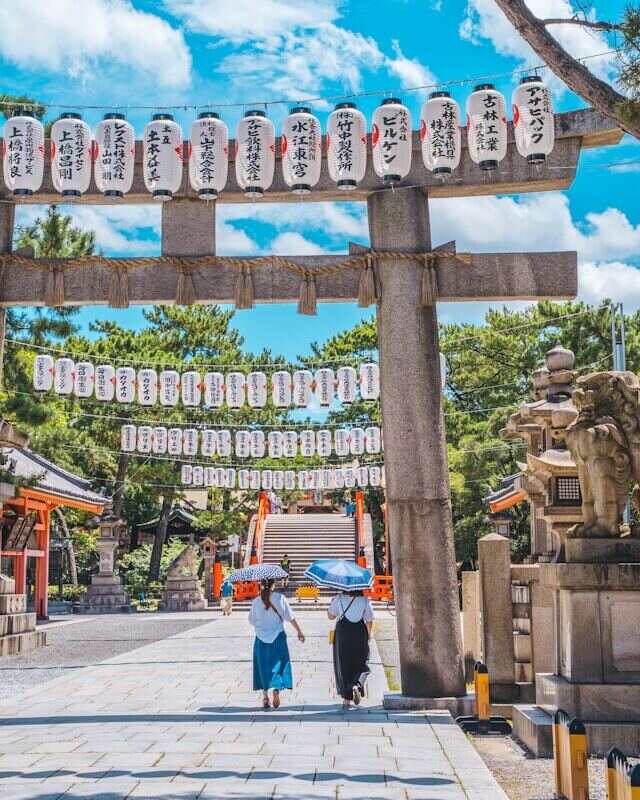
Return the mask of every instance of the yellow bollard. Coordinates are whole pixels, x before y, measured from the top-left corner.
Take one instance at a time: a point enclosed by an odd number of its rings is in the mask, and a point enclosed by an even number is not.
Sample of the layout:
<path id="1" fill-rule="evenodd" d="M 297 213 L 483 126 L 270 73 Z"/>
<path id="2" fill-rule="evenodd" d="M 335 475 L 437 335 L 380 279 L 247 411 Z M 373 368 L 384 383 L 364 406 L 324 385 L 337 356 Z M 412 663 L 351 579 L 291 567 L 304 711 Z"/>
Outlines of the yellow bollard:
<path id="1" fill-rule="evenodd" d="M 487 735 L 492 734 L 511 735 L 511 727 L 504 717 L 491 716 L 490 699 L 490 686 L 488 670 L 485 664 L 477 661 L 474 668 L 474 678 L 476 713 L 474 716 L 462 716 L 457 718 L 456 722 L 466 734 Z"/>
<path id="2" fill-rule="evenodd" d="M 477 662 L 474 669 L 474 682 L 476 702 L 476 716 L 481 721 L 485 721 L 489 720 L 491 715 L 490 708 L 489 674 L 486 666 L 482 662 Z"/>
<path id="3" fill-rule="evenodd" d="M 554 716 L 553 733 L 555 778 L 556 784 L 555 797 L 564 800 L 589 800 L 588 751 L 586 731 L 584 724 L 579 719 L 571 719 L 563 710 L 558 710 Z"/>
<path id="4" fill-rule="evenodd" d="M 607 780 L 607 800 L 640 800 L 640 765 L 632 766 L 621 751 L 615 747 L 608 752 L 606 760 Z"/>

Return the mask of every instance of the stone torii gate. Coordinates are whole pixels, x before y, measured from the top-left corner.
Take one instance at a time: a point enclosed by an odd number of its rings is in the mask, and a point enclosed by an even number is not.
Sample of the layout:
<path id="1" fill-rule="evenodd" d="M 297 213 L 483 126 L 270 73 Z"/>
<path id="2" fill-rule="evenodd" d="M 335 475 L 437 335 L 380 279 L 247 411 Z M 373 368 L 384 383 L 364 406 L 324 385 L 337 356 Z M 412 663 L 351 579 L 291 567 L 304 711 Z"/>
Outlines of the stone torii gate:
<path id="1" fill-rule="evenodd" d="M 485 174 L 470 159 L 463 131 L 463 155 L 459 169 L 444 182 L 424 169 L 417 132 L 413 136 L 413 164 L 410 174 L 392 189 L 384 187 L 369 163 L 364 181 L 347 196 L 335 187 L 324 164 L 320 183 L 302 202 L 345 200 L 367 202 L 371 247 L 377 252 L 416 253 L 416 259 L 385 256 L 375 260 L 379 293 L 377 316 L 388 509 L 395 579 L 403 696 L 418 698 L 455 697 L 465 694 L 450 494 L 442 403 L 436 307 L 422 305 L 423 254 L 432 252 L 429 215 L 429 199 L 559 190 L 572 185 L 581 149 L 617 143 L 623 134 L 607 119 L 592 110 L 585 110 L 556 115 L 556 146 L 545 165 L 532 167 L 516 151 L 510 126 L 508 155 L 495 173 Z M 574 252 L 473 254 L 464 264 L 445 245 L 435 262 L 438 301 L 571 299 L 577 294 L 577 258 Z M 177 198 L 162 206 L 162 255 L 203 257 L 191 275 L 196 303 L 233 303 L 236 269 L 231 258 L 215 263 L 215 216 L 217 203 L 247 202 L 230 168 L 228 185 L 216 203 L 206 204 L 194 196 L 185 173 Z M 0 306 L 38 306 L 44 303 L 47 274 L 40 266 L 3 259 Z M 358 296 L 358 274 L 353 269 L 330 275 L 321 271 L 344 260 L 343 256 L 310 256 L 288 258 L 309 274 L 319 270 L 315 280 L 318 302 L 354 302 Z M 128 281 L 129 302 L 139 304 L 173 303 L 179 274 L 173 265 L 158 260 L 131 271 Z M 87 259 L 86 265 L 75 266 L 65 275 L 64 305 L 106 304 L 113 267 Z M 252 270 L 255 302 L 288 303 L 297 301 L 300 277 L 263 262 Z M 0 253 L 10 254 L 15 202 L 60 203 L 61 197 L 53 191 L 48 168 L 42 191 L 29 198 L 14 199 L 0 183 Z M 141 143 L 137 142 L 133 191 L 118 203 L 153 203 L 142 179 Z M 274 183 L 261 202 L 301 202 L 284 184 L 279 162 Z M 86 205 L 114 202 L 100 194 L 94 186 L 77 201 Z"/>

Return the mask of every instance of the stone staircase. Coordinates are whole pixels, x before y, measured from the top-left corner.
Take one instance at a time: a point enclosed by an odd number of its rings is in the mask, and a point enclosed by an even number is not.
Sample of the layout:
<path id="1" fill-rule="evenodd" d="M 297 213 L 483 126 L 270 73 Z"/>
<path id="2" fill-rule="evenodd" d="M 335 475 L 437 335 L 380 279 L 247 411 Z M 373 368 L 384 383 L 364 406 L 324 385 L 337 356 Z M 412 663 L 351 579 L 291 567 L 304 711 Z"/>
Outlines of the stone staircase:
<path id="1" fill-rule="evenodd" d="M 267 516 L 263 537 L 262 562 L 278 564 L 284 555 L 288 554 L 291 564 L 289 591 L 293 592 L 298 585 L 310 583 L 302 575 L 312 561 L 323 558 L 341 558 L 353 560 L 357 557 L 356 546 L 356 529 L 354 519 L 338 514 L 271 514 Z"/>
<path id="2" fill-rule="evenodd" d="M 26 594 L 15 594 L 15 580 L 4 575 L 0 575 L 0 657 L 8 655 L 16 655 L 31 651 L 46 644 L 46 632 L 36 630 L 36 614 L 27 612 L 26 607 Z"/>

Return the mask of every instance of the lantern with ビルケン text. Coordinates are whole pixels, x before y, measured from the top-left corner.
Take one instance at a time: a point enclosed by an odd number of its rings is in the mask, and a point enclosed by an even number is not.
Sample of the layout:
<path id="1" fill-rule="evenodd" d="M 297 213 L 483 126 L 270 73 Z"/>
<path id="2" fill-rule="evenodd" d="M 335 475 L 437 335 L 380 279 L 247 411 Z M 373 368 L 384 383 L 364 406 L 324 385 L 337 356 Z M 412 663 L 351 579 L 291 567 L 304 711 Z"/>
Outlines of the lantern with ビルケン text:
<path id="1" fill-rule="evenodd" d="M 431 94 L 429 98 L 422 106 L 421 117 L 420 136 L 423 160 L 425 167 L 437 175 L 444 175 L 449 174 L 459 166 L 461 155 L 460 107 L 447 91 L 439 91 Z"/>
<path id="2" fill-rule="evenodd" d="M 246 382 L 246 392 L 248 405 L 253 408 L 262 408 L 266 405 L 267 399 L 267 375 L 263 372 L 252 372 L 247 375 Z"/>
<path id="3" fill-rule="evenodd" d="M 33 385 L 36 392 L 46 392 L 52 390 L 54 379 L 54 360 L 52 356 L 47 354 L 40 354 L 35 357 L 34 363 L 33 380 Z"/>
<path id="4" fill-rule="evenodd" d="M 292 379 L 289 372 L 280 370 L 272 373 L 272 402 L 276 408 L 288 408 L 292 400 Z"/>
<path id="5" fill-rule="evenodd" d="M 366 488 L 369 482 L 368 469 L 366 466 L 361 466 L 356 469 L 356 481 L 359 488 Z"/>
<path id="6" fill-rule="evenodd" d="M 286 184 L 290 187 L 295 194 L 308 194 L 317 183 L 320 177 L 321 167 L 321 127 L 318 118 L 313 115 L 308 107 L 300 106 L 293 108 L 284 121 L 281 139 L 281 149 L 283 176 Z"/>
<path id="7" fill-rule="evenodd" d="M 235 148 L 235 161 L 236 179 L 238 184 L 245 194 L 255 198 L 261 198 L 271 185 L 273 181 L 275 166 L 275 132 L 273 124 L 262 110 L 248 110 L 237 125 Z"/>
<path id="8" fill-rule="evenodd" d="M 133 402 L 135 397 L 135 389 L 136 373 L 134 368 L 130 367 L 120 367 L 116 369 L 115 382 L 115 398 L 117 402 L 127 404 Z"/>
<path id="9" fill-rule="evenodd" d="M 153 115 L 152 120 L 145 126 L 143 134 L 143 175 L 146 188 L 156 200 L 164 201 L 172 199 L 174 194 L 179 191 L 182 180 L 183 158 L 183 143 L 182 130 L 170 114 L 160 113 Z"/>
<path id="10" fill-rule="evenodd" d="M 321 407 L 326 407 L 330 406 L 334 398 L 335 378 L 333 369 L 329 368 L 319 368 L 315 374 L 315 395 L 318 402 Z"/>
<path id="11" fill-rule="evenodd" d="M 65 395 L 69 395 L 73 392 L 74 384 L 74 361 L 66 357 L 56 359 L 54 370 L 54 389 L 56 394 Z"/>
<path id="12" fill-rule="evenodd" d="M 334 432 L 334 442 L 335 452 L 337 456 L 345 456 L 350 454 L 350 446 L 349 429 L 336 429 Z"/>
<path id="13" fill-rule="evenodd" d="M 540 76 L 524 76 L 514 92 L 512 100 L 515 141 L 518 152 L 530 163 L 544 163 L 546 159 L 553 151 L 555 138 L 555 122 L 550 93 Z"/>
<path id="14" fill-rule="evenodd" d="M 287 458 L 293 458 L 297 456 L 298 452 L 298 435 L 296 431 L 286 431 L 282 433 L 283 451 L 283 455 Z"/>
<path id="15" fill-rule="evenodd" d="M 63 113 L 59 119 L 53 123 L 50 134 L 51 164 L 51 175 L 54 188 L 64 197 L 71 198 L 78 197 L 89 189 L 91 177 L 92 159 L 92 141 L 90 128 L 81 118 L 78 113 Z"/>
<path id="16" fill-rule="evenodd" d="M 75 364 L 74 373 L 74 393 L 76 397 L 85 398 L 92 397 L 94 390 L 95 371 L 94 366 L 91 362 L 83 361 Z"/>
<path id="17" fill-rule="evenodd" d="M 110 113 L 105 115 L 103 119 L 96 127 L 94 145 L 94 178 L 98 190 L 106 196 L 120 198 L 130 191 L 133 183 L 135 155 L 135 133 L 133 128 L 126 120 L 123 114 L 117 113 Z"/>
<path id="18" fill-rule="evenodd" d="M 337 395 L 340 402 L 345 405 L 350 405 L 356 400 L 357 374 L 356 369 L 350 366 L 338 368 L 336 373 L 337 385 Z"/>
<path id="19" fill-rule="evenodd" d="M 261 471 L 261 485 L 262 489 L 266 491 L 270 491 L 273 487 L 273 475 L 272 470 L 266 469 Z"/>
<path id="20" fill-rule="evenodd" d="M 231 372 L 227 374 L 225 383 L 226 391 L 226 402 L 228 407 L 232 409 L 240 409 L 245 404 L 246 390 L 245 375 L 240 372 Z"/>
<path id="21" fill-rule="evenodd" d="M 380 106 L 374 111 L 372 129 L 372 154 L 374 170 L 379 177 L 383 178 L 385 183 L 397 183 L 407 176 L 411 168 L 412 152 L 412 140 L 411 115 L 407 107 L 397 98 L 388 98 L 383 100 Z"/>
<path id="22" fill-rule="evenodd" d="M 95 367 L 94 389 L 96 400 L 104 402 L 108 402 L 113 400 L 115 395 L 115 368 L 111 365 L 102 364 Z"/>
<path id="23" fill-rule="evenodd" d="M 181 485 L 192 485 L 193 468 L 190 464 L 183 464 L 181 467 Z"/>
<path id="24" fill-rule="evenodd" d="M 41 188 L 44 171 L 44 148 L 45 138 L 43 124 L 30 112 L 24 112 L 8 119 L 4 125 L 2 149 L 3 153 L 3 171 L 5 186 L 17 197 L 31 195 Z"/>
<path id="25" fill-rule="evenodd" d="M 249 431 L 241 430 L 237 430 L 235 436 L 235 455 L 239 458 L 247 458 L 250 456 L 251 448 L 251 435 Z"/>
<path id="26" fill-rule="evenodd" d="M 312 430 L 305 430 L 300 432 L 300 452 L 302 456 L 309 457 L 314 455 L 316 442 L 315 432 Z"/>
<path id="27" fill-rule="evenodd" d="M 330 430 L 319 430 L 316 435 L 316 448 L 318 455 L 325 457 L 330 456 L 332 451 L 332 434 Z"/>
<path id="28" fill-rule="evenodd" d="M 177 405 L 179 397 L 180 376 L 178 372 L 174 370 L 163 370 L 159 376 L 159 398 L 161 406 L 169 407 L 173 407 Z"/>
<path id="29" fill-rule="evenodd" d="M 182 374 L 180 379 L 181 395 L 182 404 L 186 407 L 196 407 L 200 405 L 201 401 L 201 377 L 199 372 L 191 370 Z"/>
<path id="30" fill-rule="evenodd" d="M 296 486 L 296 475 L 295 471 L 291 470 L 284 470 L 284 487 L 287 491 L 291 491 L 295 490 Z"/>
<path id="31" fill-rule="evenodd" d="M 216 408 L 220 408 L 224 403 L 225 396 L 224 393 L 224 377 L 223 373 L 210 371 L 205 373 L 204 378 L 204 404 L 209 407 Z"/>
<path id="32" fill-rule="evenodd" d="M 271 431 L 268 435 L 268 453 L 270 458 L 281 458 L 283 455 L 283 435 L 281 431 Z"/>
<path id="33" fill-rule="evenodd" d="M 191 187 L 197 192 L 201 200 L 215 200 L 226 185 L 228 172 L 228 129 L 217 113 L 208 111 L 199 114 L 198 118 L 191 126 L 189 146 L 189 175 Z"/>
<path id="34" fill-rule="evenodd" d="M 480 84 L 468 98 L 466 107 L 467 115 L 468 144 L 469 156 L 482 170 L 489 171 L 497 169 L 500 162 L 506 157 L 507 149 L 507 125 L 506 104 L 503 95 L 491 84 Z"/>
<path id="35" fill-rule="evenodd" d="M 365 117 L 356 107 L 353 103 L 345 102 L 337 105 L 329 117 L 327 125 L 327 159 L 329 175 L 337 185 L 338 189 L 346 191 L 354 190 L 365 176 L 367 156 L 367 133 Z"/>
<path id="36" fill-rule="evenodd" d="M 153 435 L 153 430 L 151 426 L 144 425 L 137 428 L 137 443 L 136 448 L 138 452 L 145 454 L 150 453 L 152 449 Z"/>
<path id="37" fill-rule="evenodd" d="M 160 426 L 153 428 L 153 443 L 152 448 L 154 454 L 165 454 L 167 450 L 168 439 L 167 428 Z"/>
<path id="38" fill-rule="evenodd" d="M 274 491 L 282 491 L 284 488 L 284 470 L 273 470 L 273 487 Z"/>
<path id="39" fill-rule="evenodd" d="M 263 431 L 259 430 L 255 430 L 250 432 L 250 454 L 252 458 L 262 458 L 265 454 L 265 435 Z"/>
<path id="40" fill-rule="evenodd" d="M 181 428 L 169 428 L 167 434 L 168 437 L 167 442 L 167 450 L 170 455 L 178 456 L 182 454 L 183 436 L 183 432 Z"/>
<path id="41" fill-rule="evenodd" d="M 238 486 L 241 490 L 245 490 L 249 489 L 249 470 L 245 469 L 238 470 Z"/>
<path id="42" fill-rule="evenodd" d="M 192 475 L 192 482 L 194 486 L 203 486 L 204 482 L 204 470 L 202 466 L 198 465 L 194 465 Z"/>
<path id="43" fill-rule="evenodd" d="M 217 438 L 216 431 L 211 429 L 204 429 L 201 434 L 201 452 L 204 457 L 211 457 L 216 455 L 216 450 Z"/>
<path id="44" fill-rule="evenodd" d="M 185 456 L 194 456 L 198 454 L 199 434 L 197 429 L 190 428 L 186 428 L 183 430 L 182 451 Z"/>
<path id="45" fill-rule="evenodd" d="M 350 451 L 352 455 L 360 455 L 364 453 L 365 445 L 365 434 L 363 429 L 359 427 L 355 427 L 350 430 L 349 438 L 350 444 Z"/>
<path id="46" fill-rule="evenodd" d="M 375 487 L 379 487 L 381 484 L 381 472 L 380 467 L 376 466 L 369 466 L 369 482 L 370 486 Z"/>
<path id="47" fill-rule="evenodd" d="M 296 370 L 293 375 L 293 402 L 296 407 L 307 407 L 311 400 L 312 387 L 314 378 L 310 370 Z"/>
<path id="48" fill-rule="evenodd" d="M 135 452 L 137 441 L 137 430 L 135 425 L 128 424 L 121 427 L 121 450 L 124 452 Z"/>
<path id="49" fill-rule="evenodd" d="M 232 439 L 230 430 L 222 429 L 224 430 L 218 430 L 217 435 L 217 448 L 219 456 L 227 458 L 231 456 L 232 452 Z"/>
<path id="50" fill-rule="evenodd" d="M 137 387 L 138 403 L 144 406 L 153 406 L 157 403 L 158 395 L 158 375 L 155 369 L 148 368 L 143 368 L 137 372 Z"/>
<path id="51" fill-rule="evenodd" d="M 345 484 L 344 479 L 344 472 L 342 468 L 336 468 L 334 471 L 334 483 L 336 489 L 340 489 L 344 488 Z"/>
<path id="52" fill-rule="evenodd" d="M 249 483 L 250 489 L 256 491 L 260 490 L 261 486 L 261 471 L 256 469 L 257 470 L 250 470 L 249 479 Z"/>
<path id="53" fill-rule="evenodd" d="M 361 365 L 360 370 L 360 394 L 362 399 L 368 401 L 374 401 L 378 399 L 380 394 L 380 386 L 379 365 L 374 362 L 366 362 Z"/>
<path id="54" fill-rule="evenodd" d="M 381 434 L 379 426 L 370 426 L 365 429 L 365 449 L 368 454 L 378 454 L 381 450 Z"/>

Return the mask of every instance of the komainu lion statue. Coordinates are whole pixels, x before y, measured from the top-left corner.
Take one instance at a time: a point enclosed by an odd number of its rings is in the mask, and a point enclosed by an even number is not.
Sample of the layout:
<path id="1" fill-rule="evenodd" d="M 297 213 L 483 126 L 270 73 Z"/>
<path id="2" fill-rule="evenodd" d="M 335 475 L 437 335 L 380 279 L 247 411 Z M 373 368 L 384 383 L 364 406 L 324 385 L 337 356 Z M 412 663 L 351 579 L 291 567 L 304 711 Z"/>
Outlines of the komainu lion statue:
<path id="1" fill-rule="evenodd" d="M 577 418 L 567 427 L 566 442 L 576 463 L 581 490 L 584 522 L 571 530 L 568 535 L 578 538 L 602 538 L 619 536 L 621 519 L 632 483 L 635 487 L 634 496 L 638 494 L 640 479 L 640 384 L 635 374 L 628 372 L 602 372 L 587 375 L 579 379 L 572 398 L 577 410 Z"/>

